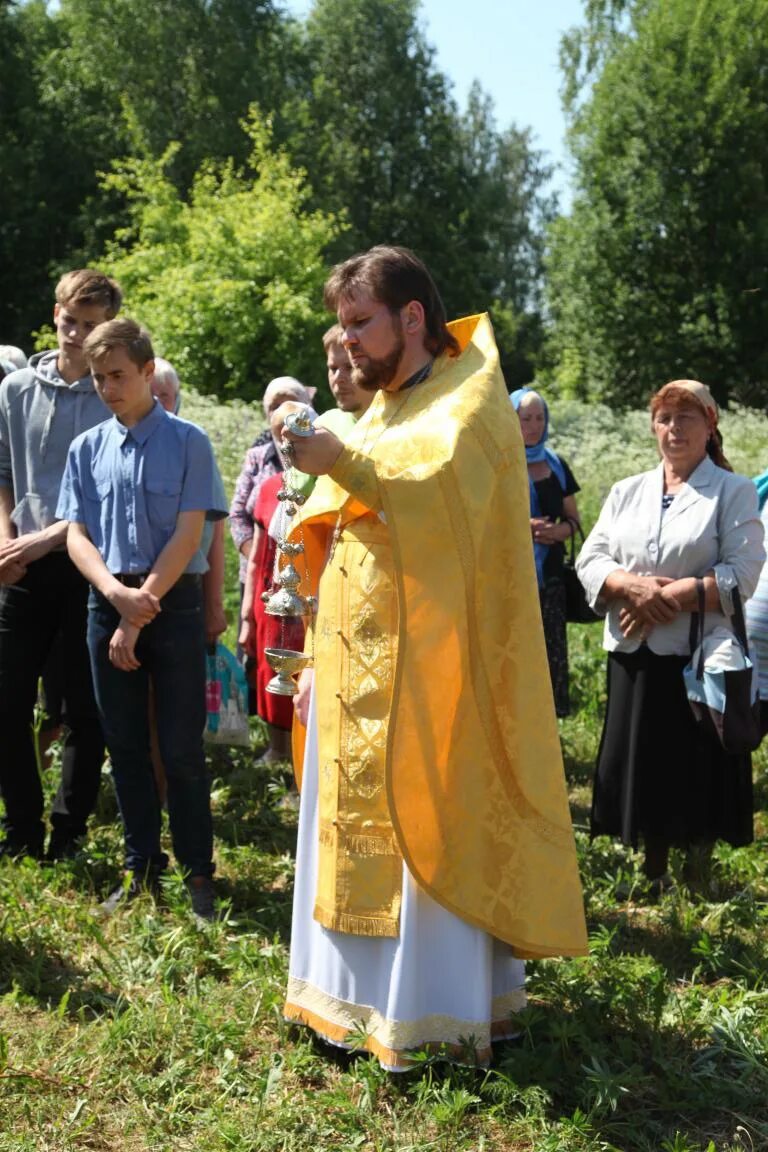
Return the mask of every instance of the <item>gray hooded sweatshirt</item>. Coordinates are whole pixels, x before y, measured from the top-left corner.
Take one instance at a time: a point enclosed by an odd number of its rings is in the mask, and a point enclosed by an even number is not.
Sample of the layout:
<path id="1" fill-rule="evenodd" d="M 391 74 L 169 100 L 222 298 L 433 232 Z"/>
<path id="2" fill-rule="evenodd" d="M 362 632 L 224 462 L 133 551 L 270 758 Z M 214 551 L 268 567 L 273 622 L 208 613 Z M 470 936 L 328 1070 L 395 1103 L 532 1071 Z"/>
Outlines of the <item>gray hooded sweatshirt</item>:
<path id="1" fill-rule="evenodd" d="M 57 369 L 58 351 L 54 350 L 32 356 L 27 367 L 11 373 L 0 383 L 0 487 L 12 488 L 15 503 L 12 518 L 19 535 L 46 528 L 57 520 L 55 512 L 69 447 L 73 439 L 81 433 L 110 418 L 111 414 L 96 392 L 90 374 L 68 385 Z"/>

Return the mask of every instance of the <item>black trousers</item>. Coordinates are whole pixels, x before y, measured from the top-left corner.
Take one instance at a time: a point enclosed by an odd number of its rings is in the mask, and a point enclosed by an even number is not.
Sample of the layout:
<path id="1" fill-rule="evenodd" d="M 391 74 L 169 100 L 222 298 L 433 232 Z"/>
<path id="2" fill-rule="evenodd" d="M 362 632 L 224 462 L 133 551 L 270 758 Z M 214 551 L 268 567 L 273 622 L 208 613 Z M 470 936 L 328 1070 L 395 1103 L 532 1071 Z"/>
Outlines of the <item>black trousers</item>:
<path id="1" fill-rule="evenodd" d="M 69 731 L 64 744 L 61 782 L 53 806 L 51 820 L 57 839 L 81 836 L 96 802 L 104 753 L 104 742 L 95 703 L 86 638 L 88 585 L 64 552 L 54 552 L 31 564 L 21 582 L 0 588 L 0 792 L 5 805 L 4 830 L 12 843 L 37 850 L 42 847 L 44 836 L 42 788 L 34 751 L 32 726 L 39 679 L 59 632 L 62 646 L 61 678 Z"/>

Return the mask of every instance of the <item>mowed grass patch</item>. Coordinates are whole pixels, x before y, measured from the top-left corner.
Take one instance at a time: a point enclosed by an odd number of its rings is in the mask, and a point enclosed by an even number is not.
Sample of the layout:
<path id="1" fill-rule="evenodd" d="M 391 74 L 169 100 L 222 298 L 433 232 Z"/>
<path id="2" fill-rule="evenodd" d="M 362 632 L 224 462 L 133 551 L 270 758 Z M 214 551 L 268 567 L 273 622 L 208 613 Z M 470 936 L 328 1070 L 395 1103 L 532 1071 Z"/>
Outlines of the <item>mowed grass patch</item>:
<path id="1" fill-rule="evenodd" d="M 0 863 L 0 1152 L 198 1152 L 317 1152 L 361 1149 L 365 1152 L 595 1152 L 613 1149 L 664 1152 L 734 1152 L 768 1147 L 768 1050 L 766 802 L 768 762 L 762 750 L 755 758 L 758 843 L 742 850 L 718 846 L 713 890 L 705 901 L 680 890 L 650 902 L 636 855 L 603 838 L 590 845 L 587 833 L 591 780 L 604 702 L 604 662 L 598 626 L 571 630 L 572 689 L 577 711 L 560 726 L 588 914 L 592 953 L 587 959 L 541 962 L 529 966 L 529 1006 L 519 1019 L 520 1039 L 498 1047 L 490 1071 L 452 1068 L 425 1059 L 411 1075 L 392 1078 L 364 1055 L 332 1053 L 281 1018 L 290 932 L 296 819 L 281 803 L 287 781 L 254 761 L 263 739 L 255 724 L 252 750 L 218 750 L 210 759 L 216 839 L 217 882 L 225 904 L 221 921 L 202 929 L 193 922 L 179 877 L 169 876 L 160 906 L 146 898 L 104 922 L 92 910 L 119 879 L 123 852 L 109 774 L 82 857 L 55 867 L 26 863 Z M 612 481 L 630 470 L 628 443 L 635 436 L 651 467 L 655 455 L 644 413 L 616 418 L 571 405 L 553 408 L 553 443 L 559 448 L 568 415 L 569 459 L 583 487 L 583 508 L 594 516 Z M 187 396 L 182 413 L 209 429 L 230 490 L 248 444 L 260 427 L 260 412 Z M 768 446 L 768 420 L 735 414 L 726 429 L 726 451 L 756 472 L 760 463 L 738 431 Z M 236 612 L 236 556 L 229 548 L 228 605 Z M 57 782 L 57 764 L 44 777 L 49 795 Z"/>

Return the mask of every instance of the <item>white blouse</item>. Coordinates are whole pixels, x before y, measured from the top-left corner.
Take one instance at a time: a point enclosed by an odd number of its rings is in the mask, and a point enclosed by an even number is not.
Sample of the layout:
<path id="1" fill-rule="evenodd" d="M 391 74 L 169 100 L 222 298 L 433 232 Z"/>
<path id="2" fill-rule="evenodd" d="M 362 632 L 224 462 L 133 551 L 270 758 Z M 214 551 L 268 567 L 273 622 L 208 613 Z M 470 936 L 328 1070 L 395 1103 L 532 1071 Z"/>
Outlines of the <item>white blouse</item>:
<path id="1" fill-rule="evenodd" d="M 750 479 L 721 469 L 706 456 L 675 496 L 667 510 L 662 513 L 663 463 L 652 471 L 633 476 L 614 485 L 578 557 L 577 571 L 592 607 L 600 614 L 607 612 L 603 642 L 608 651 L 634 652 L 642 641 L 623 637 L 619 624 L 621 601 L 604 602 L 599 596 L 607 577 L 618 568 L 642 576 L 663 576 L 675 579 L 714 572 L 725 617 L 732 614 L 732 589 L 738 587 L 743 603 L 753 594 L 765 557 L 756 488 Z M 689 654 L 690 613 L 681 612 L 668 624 L 654 626 L 646 642 L 656 654 Z M 721 614 L 710 612 L 705 616 L 705 634 L 724 623 Z"/>

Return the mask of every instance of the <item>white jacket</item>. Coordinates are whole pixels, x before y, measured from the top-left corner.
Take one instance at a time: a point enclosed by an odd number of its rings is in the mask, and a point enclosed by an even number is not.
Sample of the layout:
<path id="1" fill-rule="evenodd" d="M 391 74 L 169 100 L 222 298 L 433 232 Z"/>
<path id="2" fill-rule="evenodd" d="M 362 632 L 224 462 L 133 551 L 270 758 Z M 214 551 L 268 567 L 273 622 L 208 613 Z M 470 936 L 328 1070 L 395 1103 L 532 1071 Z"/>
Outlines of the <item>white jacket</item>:
<path id="1" fill-rule="evenodd" d="M 617 568 L 644 576 L 691 577 L 714 570 L 725 618 L 732 614 L 731 590 L 737 586 L 744 603 L 755 589 L 765 557 L 756 488 L 750 479 L 718 468 L 707 456 L 675 495 L 669 509 L 662 515 L 663 463 L 652 471 L 633 476 L 614 485 L 578 557 L 577 571 L 591 605 L 598 613 L 607 613 L 604 634 L 604 648 L 628 652 L 638 649 L 640 640 L 623 638 L 619 624 L 620 600 L 607 605 L 599 596 L 606 579 Z M 690 614 L 681 611 L 669 625 L 655 625 L 646 642 L 656 654 L 688 655 Z M 725 623 L 722 614 L 709 612 L 705 618 L 705 634 Z"/>

